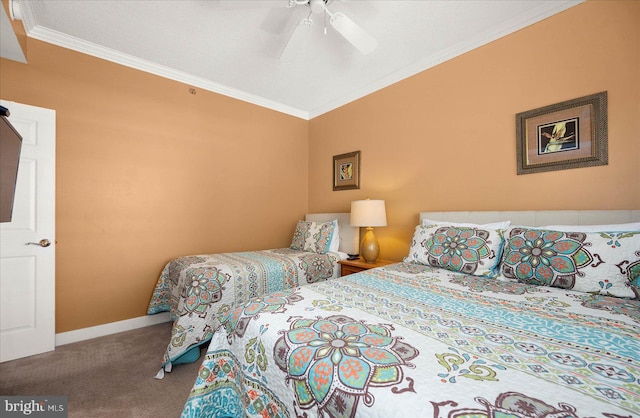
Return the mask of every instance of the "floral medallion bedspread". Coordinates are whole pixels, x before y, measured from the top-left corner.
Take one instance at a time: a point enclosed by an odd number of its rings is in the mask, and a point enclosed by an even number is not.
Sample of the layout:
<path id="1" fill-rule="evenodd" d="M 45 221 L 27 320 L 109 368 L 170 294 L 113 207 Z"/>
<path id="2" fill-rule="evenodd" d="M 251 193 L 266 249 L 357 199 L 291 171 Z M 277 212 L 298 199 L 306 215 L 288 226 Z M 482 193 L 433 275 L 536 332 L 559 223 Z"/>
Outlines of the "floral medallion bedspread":
<path id="1" fill-rule="evenodd" d="M 152 314 L 169 311 L 173 322 L 172 335 L 163 359 L 162 366 L 191 362 L 195 361 L 199 356 L 199 346 L 210 340 L 214 330 L 217 326 L 217 314 L 221 311 L 269 293 L 337 277 L 339 273 L 338 263 L 340 256 L 336 253 L 320 254 L 286 248 L 269 250 L 190 256 L 174 259 L 165 266 L 157 283 L 147 313 Z"/>
<path id="2" fill-rule="evenodd" d="M 640 417 L 640 301 L 574 292 L 570 290 L 524 284 L 518 282 L 466 275 L 416 264 L 399 263 L 328 281 L 273 293 L 236 308 L 218 312 L 219 329 L 215 332 L 181 417 L 496 417 Z"/>

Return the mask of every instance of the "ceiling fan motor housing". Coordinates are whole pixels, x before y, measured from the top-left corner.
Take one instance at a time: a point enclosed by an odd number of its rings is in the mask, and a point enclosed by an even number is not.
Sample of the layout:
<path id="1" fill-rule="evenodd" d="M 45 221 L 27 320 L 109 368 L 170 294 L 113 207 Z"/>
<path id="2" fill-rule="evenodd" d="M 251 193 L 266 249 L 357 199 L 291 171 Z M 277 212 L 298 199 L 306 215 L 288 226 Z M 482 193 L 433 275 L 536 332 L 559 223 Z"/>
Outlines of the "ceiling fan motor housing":
<path id="1" fill-rule="evenodd" d="M 325 12 L 326 0 L 309 0 L 309 4 L 313 13 L 318 14 Z"/>

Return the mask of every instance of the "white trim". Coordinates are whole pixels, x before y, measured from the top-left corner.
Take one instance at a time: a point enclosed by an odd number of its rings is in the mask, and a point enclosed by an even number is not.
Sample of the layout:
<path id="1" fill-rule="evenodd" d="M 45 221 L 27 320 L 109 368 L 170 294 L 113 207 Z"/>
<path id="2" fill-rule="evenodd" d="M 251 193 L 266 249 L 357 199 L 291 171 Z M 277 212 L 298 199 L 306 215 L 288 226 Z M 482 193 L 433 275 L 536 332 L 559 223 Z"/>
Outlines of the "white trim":
<path id="1" fill-rule="evenodd" d="M 284 104 L 238 89 L 234 88 L 200 77 L 189 74 L 185 72 L 139 58 L 53 30 L 40 26 L 35 19 L 35 14 L 30 1 L 24 3 L 23 13 L 23 23 L 29 37 L 81 53 L 99 58 L 125 66 L 173 80 L 181 82 L 190 86 L 197 87 L 219 94 L 306 120 L 309 120 L 309 112 Z"/>
<path id="2" fill-rule="evenodd" d="M 466 53 L 504 37 L 586 1 L 584 0 L 564 0 L 544 4 L 512 20 L 503 22 L 499 25 L 479 34 L 470 41 L 461 42 L 441 51 L 436 54 L 430 55 L 412 65 L 407 66 L 385 76 L 371 83 L 347 92 L 342 96 L 308 111 L 308 118 L 312 119 L 326 113 L 406 79 Z"/>
<path id="3" fill-rule="evenodd" d="M 531 25 L 570 8 L 586 0 L 556 0 L 542 5 L 512 20 L 504 22 L 469 41 L 460 43 L 381 78 L 369 84 L 353 90 L 344 92 L 342 96 L 312 109 L 301 109 L 200 77 L 196 76 L 117 51 L 40 26 L 36 20 L 31 1 L 24 2 L 22 12 L 24 25 L 28 36 L 49 43 L 163 77 L 230 97 L 306 120 L 310 120 L 433 67 L 437 65 Z"/>
<path id="4" fill-rule="evenodd" d="M 309 112 L 302 110 L 238 89 L 215 82 L 178 70 L 111 49 L 42 27 L 36 26 L 27 33 L 30 37 L 68 49 L 99 58 L 175 81 L 181 82 L 187 85 L 200 88 L 229 97 L 306 120 L 309 120 Z"/>
<path id="5" fill-rule="evenodd" d="M 55 334 L 55 346 L 59 346 L 86 340 L 109 335 L 117 333 L 136 329 L 167 322 L 171 320 L 168 312 L 159 313 L 159 314 L 143 316 L 111 323 L 71 331 Z"/>

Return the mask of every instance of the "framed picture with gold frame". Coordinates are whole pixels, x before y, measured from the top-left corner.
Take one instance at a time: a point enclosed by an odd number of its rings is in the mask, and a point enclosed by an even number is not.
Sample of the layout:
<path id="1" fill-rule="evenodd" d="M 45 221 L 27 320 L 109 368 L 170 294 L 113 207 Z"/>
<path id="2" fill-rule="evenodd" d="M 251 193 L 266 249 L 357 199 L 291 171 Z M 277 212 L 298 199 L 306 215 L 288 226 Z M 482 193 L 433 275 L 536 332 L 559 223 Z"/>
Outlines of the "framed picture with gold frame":
<path id="1" fill-rule="evenodd" d="M 333 190 L 335 191 L 339 190 L 360 189 L 360 151 L 352 152 L 333 156 Z"/>
<path id="2" fill-rule="evenodd" d="M 524 174 L 602 165 L 608 164 L 607 91 L 516 114 L 516 131 L 517 175 Z"/>

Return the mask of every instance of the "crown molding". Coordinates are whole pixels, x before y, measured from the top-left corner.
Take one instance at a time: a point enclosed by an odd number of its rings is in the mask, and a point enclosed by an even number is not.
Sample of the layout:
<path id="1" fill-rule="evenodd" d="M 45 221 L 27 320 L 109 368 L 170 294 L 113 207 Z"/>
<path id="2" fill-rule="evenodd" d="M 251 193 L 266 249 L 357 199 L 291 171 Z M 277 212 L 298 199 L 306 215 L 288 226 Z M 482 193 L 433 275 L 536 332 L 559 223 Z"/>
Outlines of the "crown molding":
<path id="1" fill-rule="evenodd" d="M 306 120 L 309 120 L 309 112 L 274 101 L 200 77 L 196 76 L 162 65 L 145 60 L 107 48 L 52 30 L 39 26 L 35 20 L 33 11 L 30 2 L 23 2 L 23 22 L 28 36 L 45 42 L 132 68 L 216 93 Z"/>
<path id="2" fill-rule="evenodd" d="M 442 51 L 438 54 L 428 56 L 412 65 L 403 68 L 363 87 L 352 91 L 340 98 L 330 102 L 323 106 L 309 110 L 309 120 L 350 103 L 384 88 L 422 72 L 479 47 L 499 39 L 586 1 L 587 0 L 564 0 L 551 2 L 532 10 L 528 13 L 520 15 L 517 19 L 512 19 L 481 34 L 470 42 L 462 42 Z"/>
<path id="3" fill-rule="evenodd" d="M 54 31 L 39 26 L 34 17 L 31 1 L 20 2 L 25 28 L 28 36 L 49 43 L 156 75 L 273 110 L 306 120 L 316 117 L 345 105 L 458 56 L 524 28 L 581 3 L 586 0 L 560 0 L 546 3 L 516 18 L 505 22 L 479 35 L 470 42 L 463 42 L 394 72 L 365 86 L 348 92 L 340 97 L 314 109 L 302 110 L 206 79 L 113 50 Z"/>

